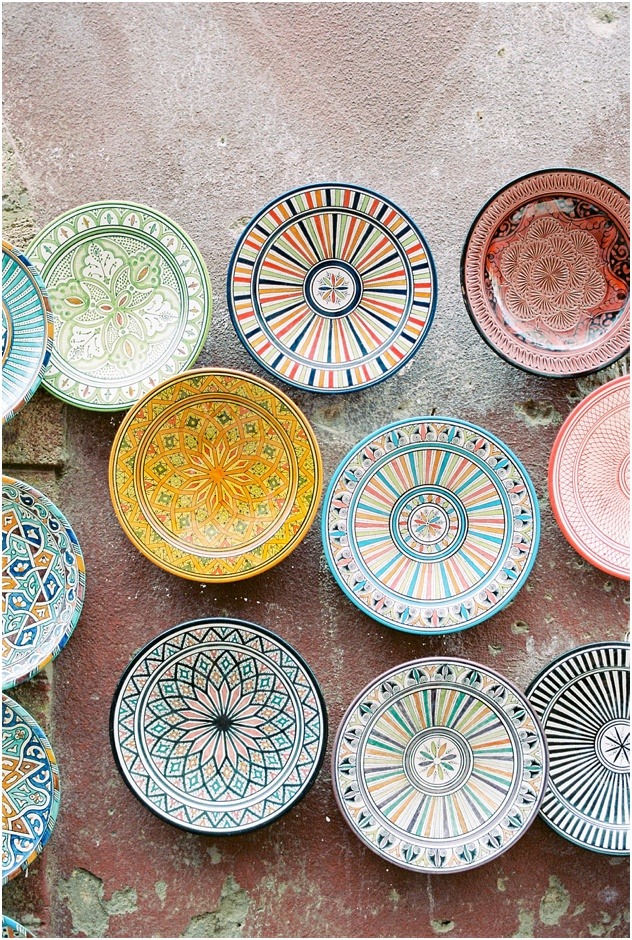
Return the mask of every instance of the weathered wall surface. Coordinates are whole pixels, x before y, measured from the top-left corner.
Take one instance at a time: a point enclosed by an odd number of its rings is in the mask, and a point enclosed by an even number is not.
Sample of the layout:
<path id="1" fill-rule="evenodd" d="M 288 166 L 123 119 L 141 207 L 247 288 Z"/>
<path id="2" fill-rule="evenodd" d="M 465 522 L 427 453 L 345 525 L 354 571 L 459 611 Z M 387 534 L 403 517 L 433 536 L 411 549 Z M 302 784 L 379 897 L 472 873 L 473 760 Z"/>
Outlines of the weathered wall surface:
<path id="1" fill-rule="evenodd" d="M 484 425 L 515 449 L 533 476 L 543 511 L 543 539 L 529 583 L 509 608 L 488 622 L 456 636 L 430 639 L 398 634 L 367 619 L 344 598 L 325 568 L 317 525 L 291 557 L 270 573 L 232 587 L 206 588 L 164 574 L 133 550 L 114 518 L 107 490 L 108 452 L 120 418 L 67 409 L 42 391 L 4 431 L 6 471 L 37 485 L 61 506 L 78 533 L 87 561 L 87 600 L 75 636 L 55 664 L 15 694 L 47 727 L 61 766 L 63 797 L 57 829 L 41 861 L 5 890 L 5 910 L 45 936 L 421 936 L 627 936 L 628 863 L 582 851 L 559 838 L 539 820 L 510 853 L 471 874 L 425 877 L 389 867 L 359 843 L 343 822 L 334 802 L 327 763 L 308 798 L 274 826 L 246 838 L 205 839 L 179 832 L 147 813 L 120 781 L 108 747 L 108 709 L 117 678 L 135 650 L 156 634 L 183 619 L 225 613 L 260 622 L 286 638 L 306 656 L 323 686 L 334 730 L 350 699 L 382 669 L 424 654 L 460 655 L 490 664 L 523 687 L 550 658 L 583 641 L 623 637 L 628 613 L 628 587 L 582 562 L 556 528 L 546 496 L 546 461 L 559 425 L 580 397 L 622 368 L 581 381 L 550 381 L 526 375 L 495 357 L 471 327 L 459 293 L 459 256 L 470 222 L 484 200 L 511 178 L 542 166 L 580 166 L 627 185 L 628 5 L 606 2 L 531 4 L 6 4 L 4 8 L 5 236 L 23 248 L 37 227 L 69 207 L 96 199 L 123 197 L 155 206 L 178 221 L 197 242 L 209 266 L 215 292 L 214 323 L 200 363 L 235 367 L 262 374 L 232 333 L 225 301 L 225 278 L 230 252 L 243 224 L 262 205 L 288 188 L 319 179 L 357 182 L 389 195 L 419 222 L 434 253 L 440 287 L 435 325 L 417 358 L 384 386 L 336 398 L 291 392 L 312 421 L 322 446 L 327 478 L 353 442 L 389 420 L 438 410 Z"/>

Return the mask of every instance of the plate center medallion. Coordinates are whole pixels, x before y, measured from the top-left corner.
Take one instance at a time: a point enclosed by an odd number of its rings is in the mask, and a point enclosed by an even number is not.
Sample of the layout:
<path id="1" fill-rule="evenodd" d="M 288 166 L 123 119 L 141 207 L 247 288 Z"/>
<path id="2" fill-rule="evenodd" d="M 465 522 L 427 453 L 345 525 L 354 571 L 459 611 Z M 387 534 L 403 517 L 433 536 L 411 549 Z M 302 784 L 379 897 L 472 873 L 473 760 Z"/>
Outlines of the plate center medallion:
<path id="1" fill-rule="evenodd" d="M 467 516 L 464 508 L 453 495 L 442 492 L 440 488 L 424 486 L 405 493 L 395 505 L 391 515 L 391 533 L 397 546 L 410 557 L 425 561 L 440 561 L 458 550 L 467 532 Z"/>
<path id="2" fill-rule="evenodd" d="M 598 757 L 607 768 L 619 773 L 628 773 L 630 768 L 629 752 L 630 748 L 630 727 L 628 721 L 621 719 L 614 719 L 603 726 L 596 737 L 596 752 Z"/>
<path id="3" fill-rule="evenodd" d="M 452 793 L 461 787 L 469 777 L 472 771 L 473 757 L 471 749 L 465 738 L 453 729 L 442 727 L 433 727 L 420 732 L 412 738 L 404 753 L 404 771 L 411 784 L 429 795 L 438 795 Z"/>
<path id="4" fill-rule="evenodd" d="M 322 316 L 336 318 L 344 316 L 351 312 L 358 304 L 361 298 L 363 287 L 361 278 L 353 267 L 345 262 L 338 259 L 328 259 L 313 266 L 306 277 L 304 290 L 307 302 L 314 311 Z"/>

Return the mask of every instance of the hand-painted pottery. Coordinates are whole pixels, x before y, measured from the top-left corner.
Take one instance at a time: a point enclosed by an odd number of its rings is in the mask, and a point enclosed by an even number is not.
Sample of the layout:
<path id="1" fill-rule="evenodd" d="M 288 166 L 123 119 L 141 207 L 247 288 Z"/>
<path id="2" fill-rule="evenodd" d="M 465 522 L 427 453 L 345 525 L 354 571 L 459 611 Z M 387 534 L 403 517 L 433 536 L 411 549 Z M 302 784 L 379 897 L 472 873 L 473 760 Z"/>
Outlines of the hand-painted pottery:
<path id="1" fill-rule="evenodd" d="M 28 249 L 48 285 L 55 321 L 55 347 L 43 383 L 50 392 L 70 404 L 98 411 L 124 410 L 160 382 L 188 368 L 198 356 L 210 327 L 212 304 L 211 285 L 203 259 L 195 245 L 175 223 L 153 209 L 125 202 L 102 202 L 76 208 L 55 219 L 33 241 Z"/>
<path id="2" fill-rule="evenodd" d="M 324 699 L 306 663 L 285 641 L 259 626 L 238 620 L 215 618 L 182 623 L 154 639 L 135 656 L 121 678 L 113 699 L 110 721 L 112 747 L 120 773 L 133 794 L 152 812 L 171 824 L 199 834 L 228 835 L 252 831 L 275 821 L 305 796 L 319 772 L 327 740 L 327 720 Z"/>
<path id="3" fill-rule="evenodd" d="M 34 937 L 35 935 L 31 933 L 24 927 L 20 924 L 7 916 L 3 915 L 2 918 L 2 938 L 25 937 Z"/>
<path id="4" fill-rule="evenodd" d="M 305 417 L 289 398 L 265 381 L 245 373 L 228 370 L 199 369 L 164 383 L 147 395 L 123 420 L 113 445 L 110 463 L 110 490 L 115 510 L 123 529 L 135 546 L 155 564 L 174 574 L 200 582 L 236 581 L 264 572 L 284 559 L 304 538 L 316 514 L 322 485 L 322 465 L 317 440 Z"/>
<path id="5" fill-rule="evenodd" d="M 326 495 L 322 517 L 322 534 L 326 559 L 342 590 L 361 610 L 387 626 L 417 634 L 444 634 L 471 627 L 498 612 L 512 600 L 527 578 L 537 553 L 540 523 L 537 499 L 529 475 L 511 451 L 490 433 L 468 423 L 443 417 L 423 417 L 394 423 L 370 435 L 353 448 L 334 473 Z"/>
<path id="6" fill-rule="evenodd" d="M 629 645 L 621 642 L 599 642 L 568 651 L 543 669 L 533 681 L 527 691 L 528 698 L 543 724 L 548 748 L 550 777 L 541 810 L 543 819 L 561 835 L 573 843 L 600 853 L 615 855 L 629 855 L 630 793 L 630 725 L 629 712 L 630 690 Z"/>
<path id="7" fill-rule="evenodd" d="M 28 868 L 42 851 L 49 839 L 55 824 L 60 800 L 59 774 L 56 761 L 49 741 L 39 726 L 23 707 L 3 694 L 2 701 L 2 884 Z"/>
<path id="8" fill-rule="evenodd" d="M 594 566 L 618 578 L 630 579 L 630 535 L 629 526 L 630 504 L 630 379 L 627 375 L 611 381 L 591 393 L 570 414 L 560 429 L 550 457 L 548 482 L 552 510 L 563 533 L 573 547 Z"/>
<path id="9" fill-rule="evenodd" d="M 2 561 L 3 590 L 2 595 L 2 659 L 3 689 L 9 689 L 33 676 L 58 654 L 68 641 L 79 618 L 85 593 L 85 570 L 83 556 L 75 534 L 61 511 L 39 491 L 20 481 L 3 476 L 2 505 L 3 556 Z"/>
<path id="10" fill-rule="evenodd" d="M 237 334 L 249 352 L 263 367 L 293 386 L 317 392 L 336 393 L 374 385 L 400 369 L 418 351 L 430 328 L 436 304 L 437 287 L 433 261 L 423 236 L 411 219 L 390 201 L 363 187 L 324 184 L 296 189 L 266 206 L 247 226 L 235 248 L 228 271 L 228 304 Z"/>
<path id="11" fill-rule="evenodd" d="M 467 661 L 443 657 L 413 661 L 391 669 L 370 683 L 351 704 L 338 730 L 332 754 L 332 780 L 337 801 L 348 824 L 365 844 L 389 863 L 424 873 L 461 872 L 489 862 L 513 846 L 535 819 L 546 787 L 547 759 L 545 739 L 534 712 L 522 694 L 504 678 L 488 668 Z"/>
<path id="12" fill-rule="evenodd" d="M 462 291 L 472 321 L 486 342 L 503 358 L 527 371 L 546 376 L 574 376 L 598 370 L 623 356 L 629 348 L 629 276 L 630 266 L 629 229 L 630 216 L 629 197 L 615 185 L 591 173 L 575 170 L 553 169 L 529 174 L 505 186 L 481 209 L 468 234 L 462 257 Z"/>
<path id="13" fill-rule="evenodd" d="M 50 358 L 53 341 L 53 321 L 47 291 L 35 267 L 27 257 L 3 240 L 2 248 L 2 424 L 10 420 L 33 396 L 39 385 Z"/>

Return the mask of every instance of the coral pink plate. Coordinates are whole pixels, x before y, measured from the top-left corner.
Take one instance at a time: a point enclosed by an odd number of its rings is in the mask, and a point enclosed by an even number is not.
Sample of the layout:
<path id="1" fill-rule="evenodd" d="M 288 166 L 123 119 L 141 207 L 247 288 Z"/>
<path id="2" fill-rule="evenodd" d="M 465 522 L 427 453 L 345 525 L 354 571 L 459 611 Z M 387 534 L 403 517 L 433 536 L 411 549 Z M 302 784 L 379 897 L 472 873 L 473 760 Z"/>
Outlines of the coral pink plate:
<path id="1" fill-rule="evenodd" d="M 611 381 L 594 391 L 573 410 L 560 429 L 551 454 L 549 469 L 549 494 L 554 515 L 563 533 L 573 547 L 593 565 L 613 576 L 624 579 L 630 579 L 630 436 L 629 429 L 630 377 L 624 376 Z"/>
<path id="2" fill-rule="evenodd" d="M 511 363 L 530 372 L 551 377 L 575 376 L 596 371 L 622 357 L 629 348 L 629 282 L 630 260 L 629 231 L 630 211 L 629 197 L 613 183 L 585 171 L 556 169 L 533 173 L 508 184 L 485 205 L 473 223 L 465 244 L 462 260 L 462 289 L 468 312 L 481 335 L 496 352 Z"/>

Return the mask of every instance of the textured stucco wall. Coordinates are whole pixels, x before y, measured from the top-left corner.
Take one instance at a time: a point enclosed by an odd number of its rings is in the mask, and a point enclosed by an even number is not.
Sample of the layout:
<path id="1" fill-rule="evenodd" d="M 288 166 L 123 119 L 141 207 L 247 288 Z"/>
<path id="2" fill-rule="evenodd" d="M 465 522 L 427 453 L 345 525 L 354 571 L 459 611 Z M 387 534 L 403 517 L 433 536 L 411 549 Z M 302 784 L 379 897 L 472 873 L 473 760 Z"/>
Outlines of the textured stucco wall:
<path id="1" fill-rule="evenodd" d="M 334 398 L 290 392 L 312 421 L 322 447 L 327 479 L 350 445 L 388 420 L 438 410 L 481 424 L 504 439 L 526 462 L 541 500 L 544 530 L 540 553 L 527 587 L 504 613 L 461 635 L 430 639 L 397 634 L 367 619 L 344 598 L 325 568 L 317 525 L 290 559 L 263 577 L 219 589 L 186 583 L 161 572 L 133 550 L 115 520 L 107 492 L 108 451 L 120 418 L 68 409 L 42 392 L 4 431 L 6 472 L 32 482 L 59 503 L 78 532 L 87 563 L 87 602 L 74 638 L 55 664 L 15 694 L 48 728 L 62 769 L 63 797 L 59 823 L 42 860 L 5 890 L 4 910 L 48 936 L 626 936 L 628 863 L 587 853 L 566 843 L 539 821 L 508 855 L 470 874 L 433 878 L 393 869 L 363 847 L 342 822 L 332 796 L 327 763 L 309 796 L 283 820 L 256 835 L 229 840 L 196 838 L 162 824 L 139 806 L 117 776 L 108 745 L 107 714 L 116 679 L 134 651 L 152 636 L 183 619 L 221 612 L 257 621 L 283 635 L 305 655 L 323 684 L 333 730 L 352 697 L 380 670 L 420 655 L 444 652 L 489 663 L 523 687 L 544 663 L 576 643 L 623 636 L 628 614 L 628 586 L 591 568 L 573 552 L 555 526 L 546 495 L 546 465 L 558 426 L 579 398 L 623 367 L 580 381 L 549 381 L 524 374 L 496 358 L 472 328 L 460 297 L 459 260 L 463 239 L 480 205 L 507 180 L 542 166 L 580 166 L 627 185 L 628 5 L 610 2 L 530 4 L 4 4 L 4 235 L 23 248 L 37 227 L 72 205 L 119 196 L 152 205 L 176 219 L 197 242 L 210 269 L 215 295 L 214 322 L 200 363 L 231 366 L 262 374 L 232 332 L 225 303 L 225 275 L 230 253 L 242 226 L 259 207 L 288 188 L 319 179 L 356 182 L 383 192 L 407 210 L 424 230 L 438 267 L 439 303 L 434 326 L 420 354 L 394 378 L 372 390 Z"/>

